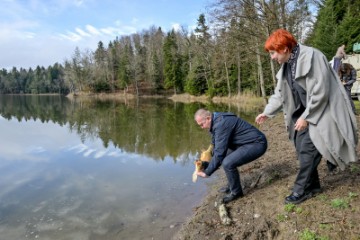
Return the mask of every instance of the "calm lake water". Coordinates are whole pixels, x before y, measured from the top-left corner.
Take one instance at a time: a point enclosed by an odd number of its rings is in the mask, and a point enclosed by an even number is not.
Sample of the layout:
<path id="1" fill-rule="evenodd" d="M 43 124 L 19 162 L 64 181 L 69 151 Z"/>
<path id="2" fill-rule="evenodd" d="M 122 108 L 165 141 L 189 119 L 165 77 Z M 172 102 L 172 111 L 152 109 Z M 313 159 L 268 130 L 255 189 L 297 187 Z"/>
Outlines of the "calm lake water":
<path id="1" fill-rule="evenodd" d="M 212 181 L 216 180 L 216 176 L 206 179 L 199 179 L 195 184 L 191 181 L 194 168 L 193 163 L 201 149 L 207 148 L 210 142 L 209 134 L 198 127 L 194 121 L 193 115 L 198 108 L 203 107 L 218 111 L 233 111 L 252 123 L 256 113 L 242 113 L 224 105 L 183 104 L 161 99 L 143 99 L 124 102 L 90 100 L 86 101 L 72 100 L 59 96 L 0 96 L 0 239 L 9 240 L 32 239 L 66 240 L 123 239 L 170 239 L 192 213 L 192 209 L 200 203 Z"/>

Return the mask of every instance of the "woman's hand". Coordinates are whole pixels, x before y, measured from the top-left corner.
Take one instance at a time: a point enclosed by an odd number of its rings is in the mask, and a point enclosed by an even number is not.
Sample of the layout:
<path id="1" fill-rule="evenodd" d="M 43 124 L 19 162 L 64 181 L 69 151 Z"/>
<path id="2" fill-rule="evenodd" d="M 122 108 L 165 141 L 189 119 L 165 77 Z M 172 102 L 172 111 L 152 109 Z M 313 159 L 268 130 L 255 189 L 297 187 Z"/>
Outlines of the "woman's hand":
<path id="1" fill-rule="evenodd" d="M 302 118 L 300 118 L 296 121 L 294 129 L 298 131 L 301 131 L 307 128 L 308 124 L 308 122 Z"/>
<path id="2" fill-rule="evenodd" d="M 259 114 L 256 118 L 255 121 L 257 124 L 261 124 L 267 120 L 268 118 L 265 114 L 261 113 L 263 114 Z"/>

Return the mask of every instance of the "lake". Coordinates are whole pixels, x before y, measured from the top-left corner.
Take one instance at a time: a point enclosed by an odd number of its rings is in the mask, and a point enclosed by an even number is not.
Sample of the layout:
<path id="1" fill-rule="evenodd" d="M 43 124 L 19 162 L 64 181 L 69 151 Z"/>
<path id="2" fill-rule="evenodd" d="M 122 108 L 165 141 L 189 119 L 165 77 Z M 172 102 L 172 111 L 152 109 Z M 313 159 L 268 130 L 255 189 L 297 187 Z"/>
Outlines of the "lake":
<path id="1" fill-rule="evenodd" d="M 193 103 L 189 104 L 177 103 L 163 99 L 141 99 L 128 101 L 72 100 L 62 96 L 0 96 L 0 239 L 47 239 L 56 240 L 71 239 L 82 240 L 105 239 L 170 239 L 192 213 L 192 209 L 200 204 L 215 176 L 207 179 L 200 179 L 194 184 L 191 179 L 194 168 L 194 161 L 202 149 L 207 148 L 210 142 L 210 135 L 195 124 L 194 117 L 195 110 L 202 107 L 218 111 L 232 111 L 252 123 L 256 113 L 246 113 L 225 105 Z"/>

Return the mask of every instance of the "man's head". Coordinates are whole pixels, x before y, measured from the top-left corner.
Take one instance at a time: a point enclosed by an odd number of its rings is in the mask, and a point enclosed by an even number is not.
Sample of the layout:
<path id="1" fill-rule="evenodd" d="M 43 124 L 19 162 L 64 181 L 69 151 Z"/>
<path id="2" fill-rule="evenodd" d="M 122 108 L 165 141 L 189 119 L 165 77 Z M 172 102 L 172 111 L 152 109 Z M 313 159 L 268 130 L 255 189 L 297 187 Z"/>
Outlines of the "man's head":
<path id="1" fill-rule="evenodd" d="M 195 114 L 194 118 L 198 125 L 203 129 L 210 129 L 211 123 L 211 112 L 207 110 L 203 109 L 199 109 Z"/>

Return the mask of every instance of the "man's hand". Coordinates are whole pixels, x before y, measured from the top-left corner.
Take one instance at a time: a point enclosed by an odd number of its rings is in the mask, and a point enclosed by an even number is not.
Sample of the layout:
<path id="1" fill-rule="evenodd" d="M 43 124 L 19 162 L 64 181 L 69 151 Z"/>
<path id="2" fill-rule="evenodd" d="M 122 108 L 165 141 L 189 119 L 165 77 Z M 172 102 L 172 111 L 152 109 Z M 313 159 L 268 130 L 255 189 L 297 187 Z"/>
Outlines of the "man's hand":
<path id="1" fill-rule="evenodd" d="M 196 173 L 197 175 L 201 177 L 206 178 L 208 177 L 204 172 L 200 171 Z"/>
<path id="2" fill-rule="evenodd" d="M 256 118 L 255 121 L 257 124 L 261 124 L 267 120 L 268 118 L 265 114 L 261 113 L 263 114 L 259 114 Z"/>
<path id="3" fill-rule="evenodd" d="M 308 122 L 302 118 L 300 118 L 296 121 L 294 129 L 297 131 L 301 131 L 307 128 L 308 124 Z"/>

